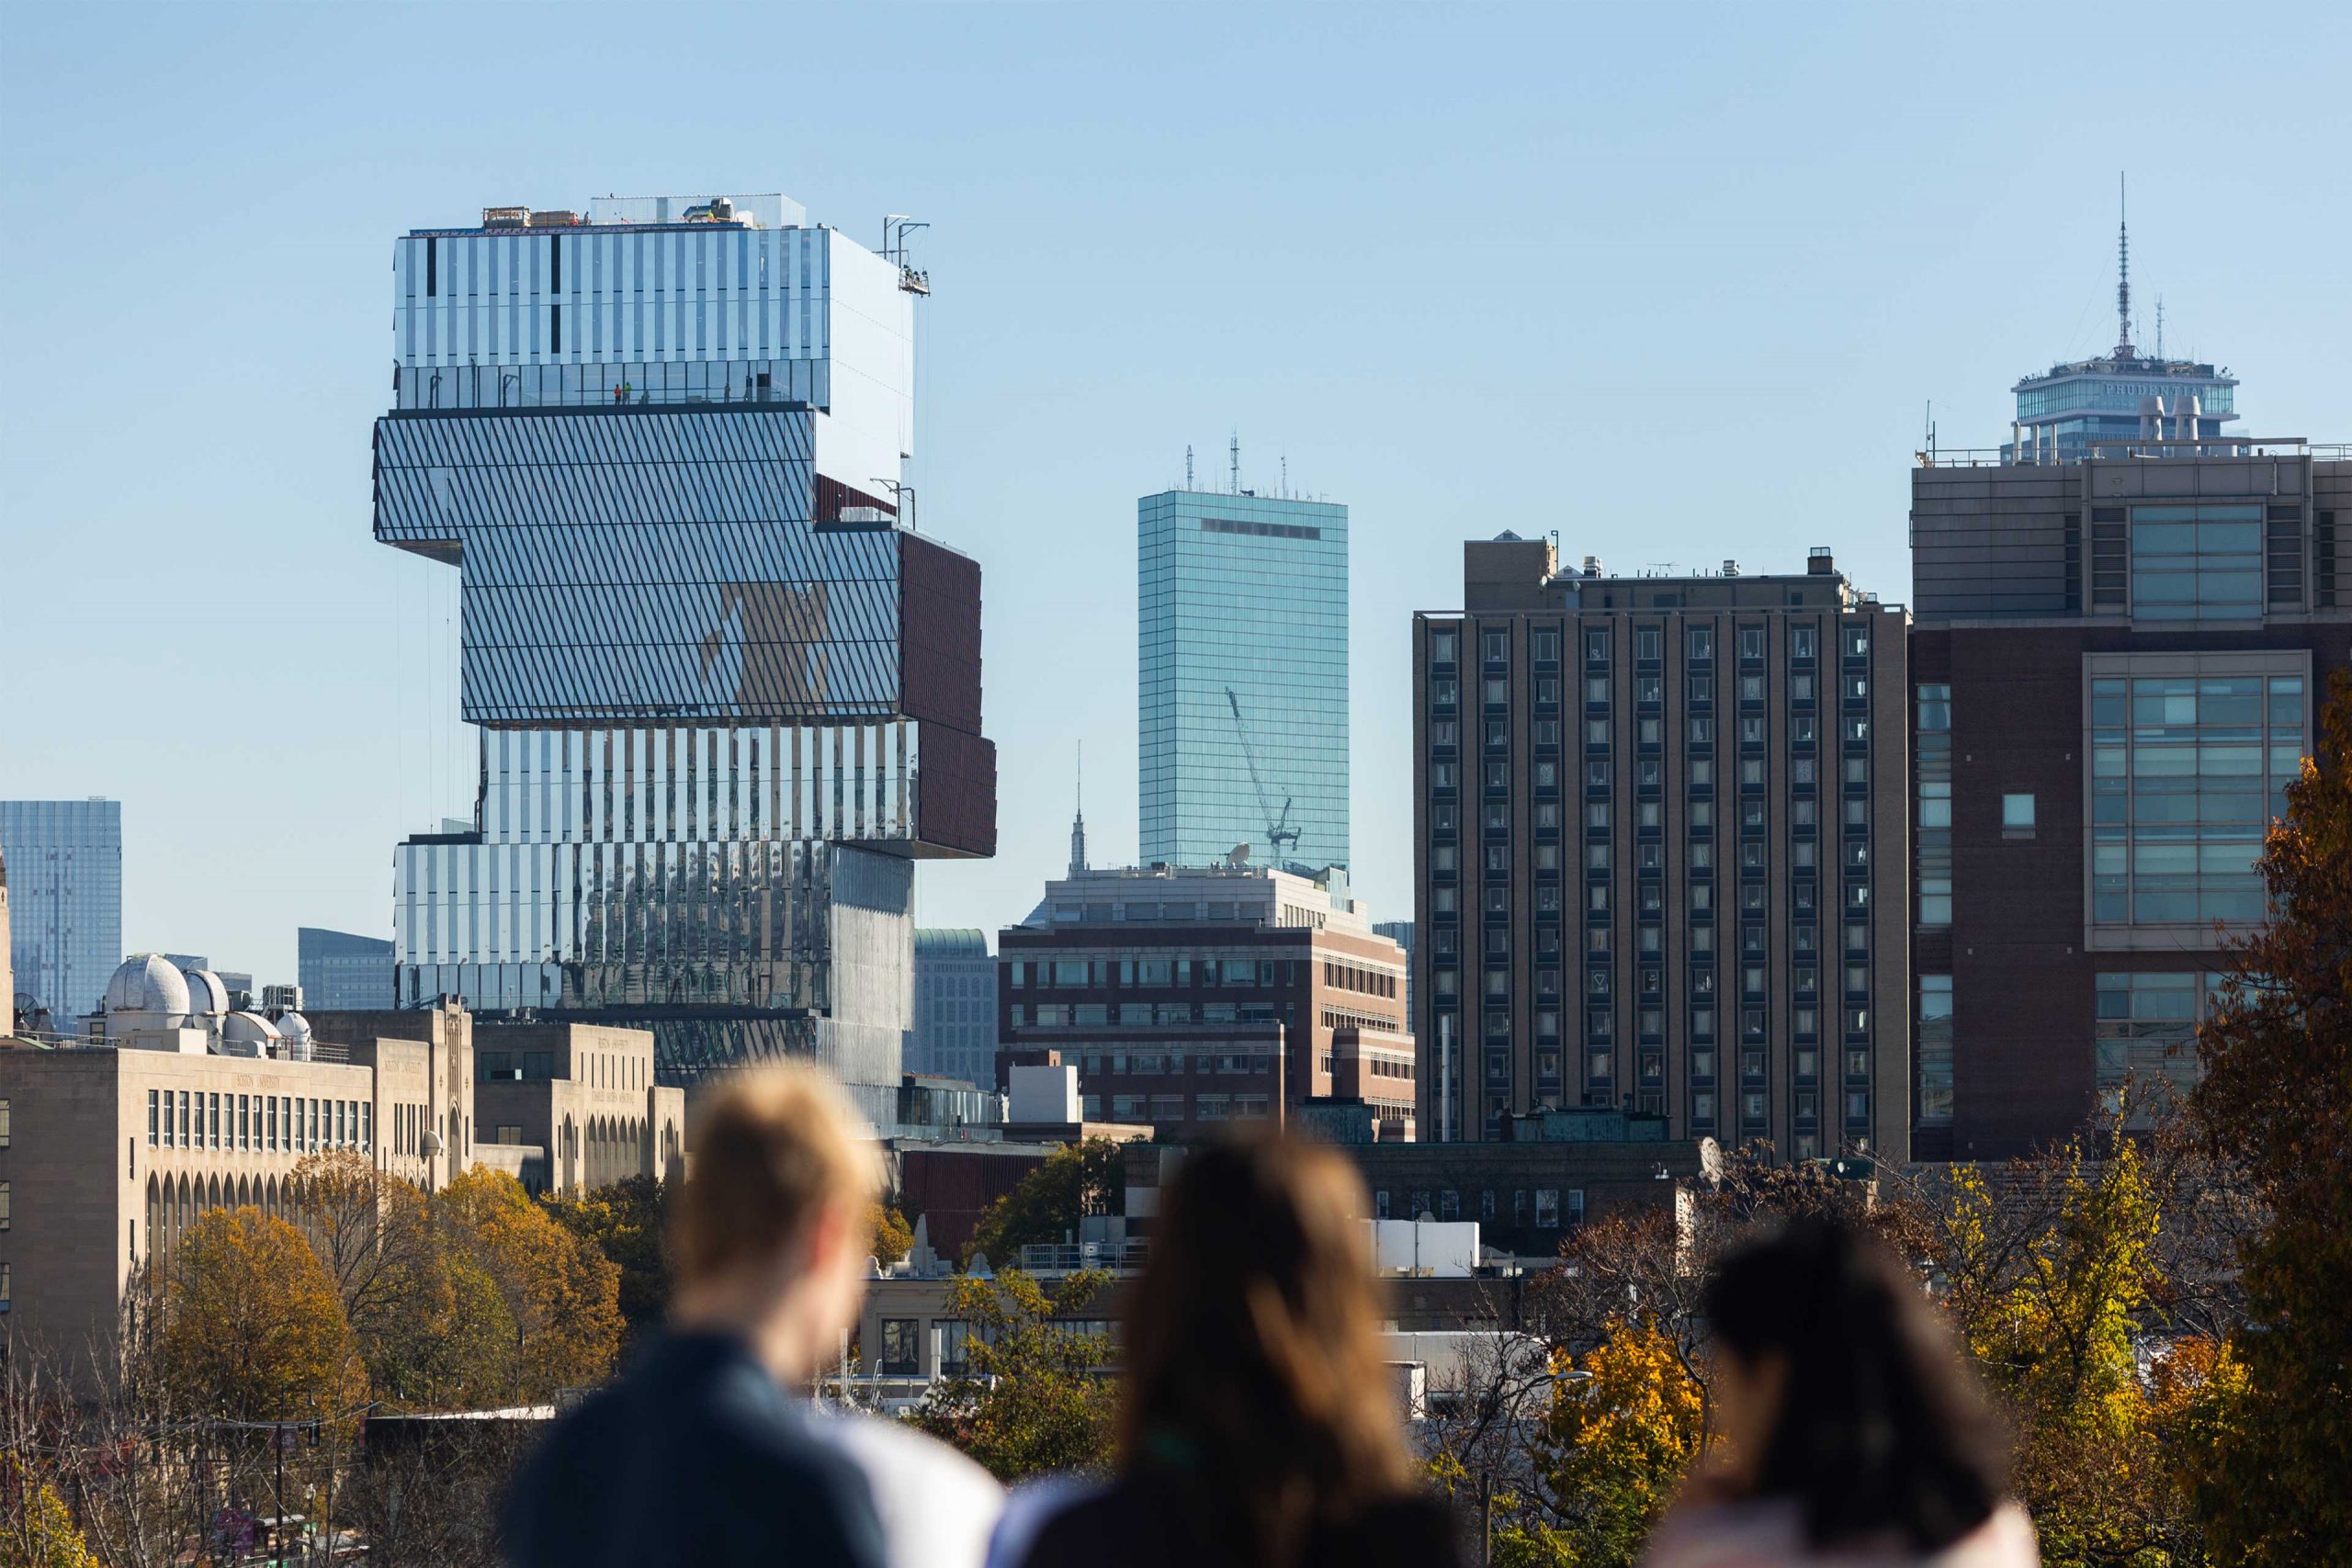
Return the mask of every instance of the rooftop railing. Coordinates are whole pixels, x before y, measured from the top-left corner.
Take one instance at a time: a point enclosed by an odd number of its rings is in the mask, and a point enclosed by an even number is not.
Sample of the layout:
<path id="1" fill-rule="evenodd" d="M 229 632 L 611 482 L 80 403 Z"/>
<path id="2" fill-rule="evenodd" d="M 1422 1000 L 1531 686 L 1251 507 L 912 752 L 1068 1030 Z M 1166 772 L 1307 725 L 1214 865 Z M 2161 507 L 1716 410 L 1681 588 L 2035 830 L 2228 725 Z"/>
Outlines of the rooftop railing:
<path id="1" fill-rule="evenodd" d="M 2352 460 L 2352 443 L 2314 443 L 2304 437 L 2261 438 L 2225 436 L 2218 437 L 2086 442 L 2057 447 L 2041 456 L 2009 447 L 1922 450 L 1914 455 L 1918 467 L 1960 468 L 2069 466 L 2088 459 L 2101 460 L 2293 457 L 2307 457 L 2323 461 Z"/>

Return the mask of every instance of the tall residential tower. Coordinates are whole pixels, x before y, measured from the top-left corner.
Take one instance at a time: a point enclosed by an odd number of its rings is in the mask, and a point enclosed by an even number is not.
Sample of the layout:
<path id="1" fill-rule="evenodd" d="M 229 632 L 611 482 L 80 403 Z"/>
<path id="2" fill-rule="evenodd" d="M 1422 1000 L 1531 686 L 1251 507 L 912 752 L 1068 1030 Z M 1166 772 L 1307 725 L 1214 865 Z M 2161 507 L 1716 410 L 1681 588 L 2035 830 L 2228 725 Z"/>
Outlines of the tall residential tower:
<path id="1" fill-rule="evenodd" d="M 1860 1145 L 1887 1160 L 1907 1159 L 1911 1110 L 1905 925 L 1905 612 L 1856 590 L 1817 549 L 1801 573 L 1609 578 L 1594 559 L 1562 572 L 1551 543 L 1506 536 L 1465 545 L 1464 611 L 1417 615 L 1414 632 L 1416 896 L 1413 965 L 1424 1139 L 1468 1141 L 1503 1137 L 1512 1116 L 1547 1109 L 1619 1109 L 1667 1118 L 1667 1136 L 1769 1143 L 1785 1157 L 1827 1156 Z"/>
<path id="2" fill-rule="evenodd" d="M 1322 867 L 1350 863 L 1348 511 L 1343 505 L 1253 493 L 1238 488 L 1228 491 L 1169 491 L 1139 501 L 1139 849 L 1143 863 L 1199 867 L 1224 861 L 1242 843 L 1269 864 Z"/>
<path id="3" fill-rule="evenodd" d="M 980 729 L 979 569 L 900 514 L 912 422 L 913 302 L 928 280 L 773 196 L 601 199 L 582 213 L 492 208 L 478 225 L 413 231 L 393 247 L 395 406 L 375 430 L 375 536 L 460 570 L 463 717 L 481 728 L 479 793 L 469 826 L 411 838 L 397 852 L 394 935 L 400 1005 L 459 994 L 478 1011 L 650 1029 L 664 1080 L 685 1081 L 751 1057 L 794 1053 L 832 1066 L 878 1123 L 893 1122 L 902 1039 L 911 1021 L 911 863 L 993 852 L 996 760 Z"/>

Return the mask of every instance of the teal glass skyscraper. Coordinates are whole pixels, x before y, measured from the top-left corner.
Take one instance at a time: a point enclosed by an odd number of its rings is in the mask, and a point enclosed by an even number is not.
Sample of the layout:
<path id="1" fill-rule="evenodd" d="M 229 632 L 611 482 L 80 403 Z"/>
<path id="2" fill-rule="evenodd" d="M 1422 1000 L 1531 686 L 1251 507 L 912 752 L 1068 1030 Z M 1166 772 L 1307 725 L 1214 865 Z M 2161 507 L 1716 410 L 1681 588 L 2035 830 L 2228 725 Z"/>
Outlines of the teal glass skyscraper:
<path id="1" fill-rule="evenodd" d="M 1348 513 L 1344 504 L 1189 488 L 1147 496 L 1138 502 L 1139 703 L 1139 850 L 1145 863 L 1206 865 L 1247 843 L 1253 860 L 1320 868 L 1350 863 Z"/>

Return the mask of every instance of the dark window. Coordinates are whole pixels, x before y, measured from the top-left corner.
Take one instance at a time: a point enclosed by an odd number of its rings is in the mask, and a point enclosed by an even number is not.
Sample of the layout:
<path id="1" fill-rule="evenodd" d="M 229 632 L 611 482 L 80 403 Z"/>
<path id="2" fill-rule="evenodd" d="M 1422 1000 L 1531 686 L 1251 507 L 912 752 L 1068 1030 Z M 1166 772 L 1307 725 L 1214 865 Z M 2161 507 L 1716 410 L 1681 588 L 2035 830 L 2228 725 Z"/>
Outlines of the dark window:
<path id="1" fill-rule="evenodd" d="M 425 292 L 428 297 L 437 295 L 437 241 L 428 239 L 426 246 L 426 281 Z"/>
<path id="2" fill-rule="evenodd" d="M 562 288 L 560 238 L 550 234 L 550 292 L 560 293 Z"/>
<path id="3" fill-rule="evenodd" d="M 550 306 L 550 353 L 560 353 L 562 348 L 561 316 L 561 307 L 560 303 Z"/>

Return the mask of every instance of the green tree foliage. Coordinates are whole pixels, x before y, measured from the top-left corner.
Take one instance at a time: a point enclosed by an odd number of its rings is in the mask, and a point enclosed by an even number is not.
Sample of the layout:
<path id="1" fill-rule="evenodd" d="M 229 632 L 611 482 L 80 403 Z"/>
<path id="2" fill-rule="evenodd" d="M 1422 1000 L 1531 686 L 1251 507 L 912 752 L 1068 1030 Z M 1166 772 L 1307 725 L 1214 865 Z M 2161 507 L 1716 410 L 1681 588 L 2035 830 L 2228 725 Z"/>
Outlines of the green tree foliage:
<path id="1" fill-rule="evenodd" d="M 178 1410 L 204 1417 L 245 1421 L 311 1418 L 339 1410 L 365 1386 L 335 1282 L 300 1231 L 251 1207 L 207 1211 L 190 1227 L 173 1255 L 159 1345 L 161 1372 Z"/>
<path id="2" fill-rule="evenodd" d="M 2249 1323 L 2232 1337 L 2231 1354 L 2252 1393 L 2233 1408 L 2211 1414 L 2223 1427 L 2193 1490 L 2214 1546 L 2224 1558 L 2265 1566 L 2340 1562 L 2352 1534 L 2352 1317 L 2345 1304 L 2352 1281 L 2352 677 L 2332 677 L 2316 754 L 2287 791 L 2287 814 L 2271 827 L 2261 864 L 2272 902 L 2268 926 L 2239 944 L 2217 1010 L 2199 1032 L 2204 1076 L 2192 1101 L 2193 1113 L 2216 1152 L 2241 1161 L 2267 1217 L 2240 1250 Z"/>
<path id="3" fill-rule="evenodd" d="M 540 1201 L 549 1214 L 569 1232 L 595 1247 L 619 1271 L 618 1305 L 626 1328 L 625 1344 L 634 1344 L 656 1331 L 666 1314 L 673 1281 L 665 1243 L 667 1195 L 664 1184 L 656 1178 L 637 1175 L 574 1197 L 544 1195 Z"/>
<path id="4" fill-rule="evenodd" d="M 959 1276 L 949 1288 L 949 1312 L 971 1325 L 967 1366 L 960 1373 L 935 1381 L 916 1419 L 926 1431 L 954 1444 L 1004 1482 L 1056 1471 L 1102 1471 L 1111 1464 L 1118 1390 L 1109 1373 L 1113 1348 L 1098 1320 L 1087 1318 L 1109 1286 L 1108 1276 L 1096 1272 L 1072 1272 L 1052 1288 L 1015 1269 L 993 1279 Z"/>
<path id="5" fill-rule="evenodd" d="M 967 1257 L 980 1253 L 998 1265 L 1017 1262 L 1022 1245 L 1060 1244 L 1076 1235 L 1085 1216 L 1114 1213 L 1125 1185 L 1120 1146 L 1109 1140 L 1091 1139 L 1058 1149 L 1009 1193 L 993 1202 L 981 1217 Z"/>

